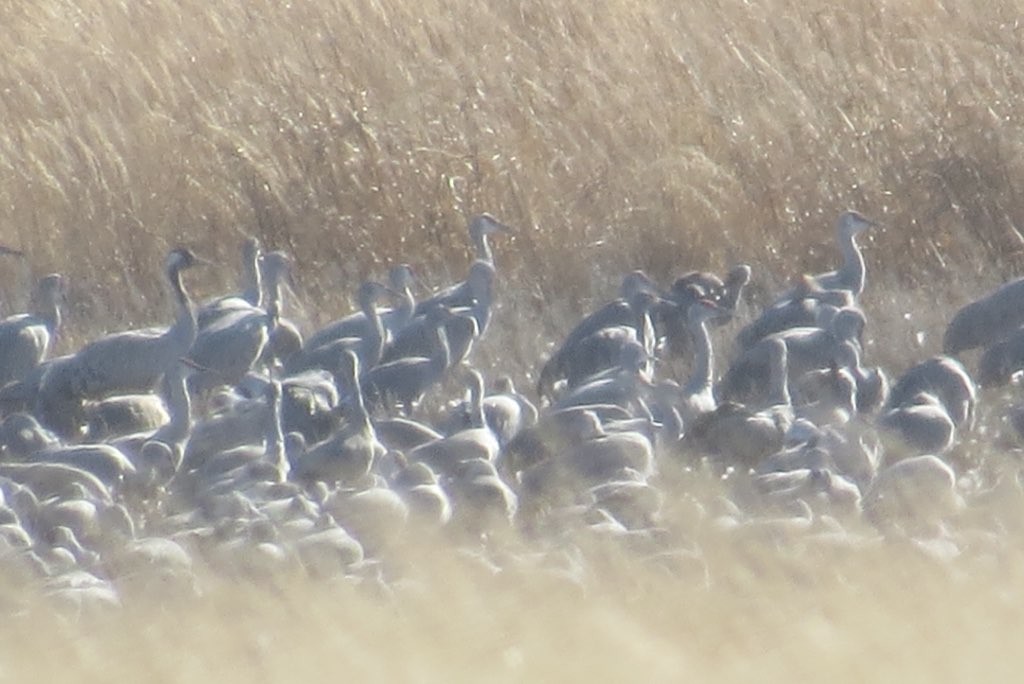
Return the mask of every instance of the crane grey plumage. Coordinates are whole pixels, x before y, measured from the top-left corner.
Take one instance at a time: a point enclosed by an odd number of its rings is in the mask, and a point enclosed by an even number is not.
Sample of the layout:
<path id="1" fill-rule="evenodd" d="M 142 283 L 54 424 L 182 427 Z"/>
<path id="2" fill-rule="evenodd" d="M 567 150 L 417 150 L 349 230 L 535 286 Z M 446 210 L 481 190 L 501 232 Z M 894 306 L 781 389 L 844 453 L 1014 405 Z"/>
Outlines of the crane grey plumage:
<path id="1" fill-rule="evenodd" d="M 359 361 L 355 353 L 350 350 L 344 353 L 346 382 L 350 404 L 346 424 L 327 440 L 311 447 L 300 457 L 291 463 L 292 478 L 301 482 L 323 481 L 330 484 L 340 482 L 351 483 L 365 476 L 370 470 L 375 460 L 383 456 L 386 450 L 377 438 L 365 404 L 360 384 Z"/>
<path id="2" fill-rule="evenodd" d="M 294 287 L 293 260 L 286 252 L 278 250 L 265 255 L 261 260 L 266 290 L 264 297 L 266 310 L 270 316 L 273 324 L 269 332 L 269 339 L 260 362 L 268 366 L 275 362 L 284 363 L 304 347 L 304 339 L 298 325 L 283 315 L 284 294 L 287 286 Z M 279 274 L 275 278 L 270 278 L 274 270 Z"/>
<path id="3" fill-rule="evenodd" d="M 286 370 L 290 373 L 317 367 L 332 371 L 336 368 L 345 350 L 352 350 L 358 355 L 361 367 L 371 368 L 379 363 L 383 353 L 386 333 L 377 302 L 385 296 L 397 296 L 397 293 L 381 284 L 373 281 L 366 281 L 359 288 L 358 297 L 361 319 L 349 319 L 346 325 L 333 325 L 329 327 L 333 336 L 330 340 L 323 336 L 314 335 L 307 344 L 307 348 L 292 358 L 286 366 Z M 334 335 L 345 330 L 358 334 L 350 336 Z M 318 345 L 316 339 L 321 339 Z"/>
<path id="4" fill-rule="evenodd" d="M 282 252 L 272 252 L 263 256 L 263 280 L 268 292 L 265 298 L 266 309 L 254 306 L 232 310 L 212 320 L 207 326 L 199 328 L 188 356 L 200 367 L 189 379 L 190 389 L 194 392 L 205 392 L 219 385 L 232 385 L 238 383 L 242 378 L 260 359 L 280 316 L 281 296 L 281 283 L 287 276 L 290 266 L 290 258 Z"/>
<path id="5" fill-rule="evenodd" d="M 934 455 L 923 455 L 902 460 L 883 469 L 878 475 L 864 496 L 863 505 L 866 516 L 876 525 L 884 529 L 907 528 L 914 530 L 923 526 L 927 527 L 947 519 L 963 508 L 964 502 L 956 488 L 956 474 L 949 465 Z"/>
<path id="6" fill-rule="evenodd" d="M 707 322 L 723 314 L 720 308 L 710 300 L 699 300 L 690 306 L 688 313 L 688 322 L 695 349 L 695 359 L 690 378 L 681 389 L 678 408 L 684 423 L 692 421 L 715 410 L 717 402 L 714 392 L 714 354 Z"/>
<path id="7" fill-rule="evenodd" d="M 242 255 L 242 290 L 237 294 L 225 295 L 206 302 L 199 306 L 196 313 L 197 323 L 200 328 L 205 327 L 221 316 L 234 311 L 248 309 L 261 306 L 263 297 L 260 262 L 261 256 L 261 247 L 258 239 L 254 237 L 249 237 L 243 242 Z"/>
<path id="8" fill-rule="evenodd" d="M 491 317 L 493 302 L 493 291 L 495 276 L 495 268 L 491 262 L 479 260 L 473 263 L 466 280 L 418 303 L 415 311 L 417 316 L 424 314 L 437 307 L 442 305 L 453 311 L 465 309 L 476 319 L 481 335 L 485 333 Z"/>
<path id="9" fill-rule="evenodd" d="M 422 423 L 405 418 L 397 417 L 392 417 L 373 421 L 379 439 L 387 448 L 403 452 L 407 452 L 421 445 L 441 439 L 443 435 L 432 428 Z"/>
<path id="10" fill-rule="evenodd" d="M 192 431 L 191 400 L 187 388 L 187 380 L 193 366 L 183 360 L 179 360 L 167 369 L 160 381 L 160 394 L 169 415 L 168 421 L 154 429 L 124 436 L 110 440 L 111 444 L 129 457 L 140 472 L 140 479 L 147 485 L 162 483 L 173 476 L 184 457 L 184 446 Z M 163 446 L 151 446 L 152 441 Z"/>
<path id="11" fill-rule="evenodd" d="M 490 214 L 485 212 L 472 217 L 468 225 L 468 232 L 476 253 L 476 259 L 493 264 L 493 255 L 487 239 L 489 235 L 503 233 L 507 234 L 513 232 L 510 227 L 502 223 Z"/>
<path id="12" fill-rule="evenodd" d="M 468 427 L 440 440 L 425 444 L 408 452 L 407 457 L 412 462 L 424 462 L 439 474 L 450 474 L 459 462 L 471 459 L 480 459 L 493 462 L 497 457 L 501 447 L 496 436 L 487 424 L 483 407 L 484 382 L 480 373 L 474 369 L 465 369 L 465 376 L 470 396 L 466 409 L 468 417 Z"/>
<path id="13" fill-rule="evenodd" d="M 678 278 L 656 308 L 654 314 L 664 335 L 669 352 L 676 355 L 682 355 L 689 351 L 692 343 L 688 321 L 688 313 L 690 306 L 702 298 L 713 302 L 720 308 L 720 315 L 710 320 L 708 325 L 721 326 L 732 320 L 744 289 L 749 282 L 752 274 L 751 266 L 744 264 L 739 264 L 730 270 L 724 281 L 709 273 L 694 272 Z"/>
<path id="14" fill-rule="evenodd" d="M 866 267 L 862 252 L 856 241 L 857 236 L 877 224 L 854 210 L 842 212 L 836 223 L 836 238 L 843 260 L 842 266 L 838 270 L 811 276 L 812 281 L 823 290 L 848 290 L 855 298 L 860 296 L 864 290 L 866 278 Z M 781 297 L 780 301 L 791 300 L 796 292 L 791 290 Z"/>
<path id="15" fill-rule="evenodd" d="M 101 398 L 114 394 L 139 393 L 152 390 L 168 366 L 187 354 L 196 338 L 197 325 L 191 300 L 182 284 L 182 272 L 201 262 L 189 249 L 177 248 L 170 252 L 165 263 L 165 275 L 170 285 L 178 311 L 174 324 L 165 329 L 149 329 L 128 331 L 112 334 L 89 343 L 63 363 L 50 365 L 41 382 L 40 395 L 61 404 L 60 399 L 73 400 L 88 398 Z"/>
<path id="16" fill-rule="evenodd" d="M 380 321 L 384 330 L 384 340 L 388 341 L 412 319 L 416 304 L 411 288 L 415 280 L 411 267 L 407 264 L 398 264 L 390 269 L 389 276 L 390 294 L 398 299 L 398 307 L 386 310 L 372 309 L 375 316 L 379 314 Z M 363 339 L 373 334 L 376 324 L 368 314 L 369 307 L 364 303 L 369 282 L 361 286 L 357 295 L 360 310 L 323 327 L 310 336 L 305 343 L 306 350 L 311 351 L 339 339 L 348 338 Z M 385 294 L 378 289 L 373 299 L 377 300 Z"/>
<path id="17" fill-rule="evenodd" d="M 890 409 L 907 404 L 920 392 L 926 392 L 938 399 L 955 425 L 969 429 L 973 426 L 977 393 L 976 385 L 970 375 L 959 361 L 949 356 L 935 356 L 912 367 L 903 373 L 892 388 L 886 406 Z"/>
<path id="18" fill-rule="evenodd" d="M 90 441 L 106 441 L 121 436 L 155 429 L 169 421 L 169 415 L 164 403 L 158 395 L 148 394 L 117 395 L 95 402 L 88 402 L 85 408 L 87 419 L 86 437 Z"/>
<path id="19" fill-rule="evenodd" d="M 767 343 L 769 339 L 782 339 L 786 344 L 790 380 L 793 381 L 809 370 L 829 367 L 834 363 L 848 360 L 849 353 L 843 346 L 848 343 L 859 346 L 865 322 L 864 314 L 857 308 L 841 309 L 830 322 L 827 328 L 811 327 L 792 328 L 766 337 L 744 351 L 729 369 L 719 385 L 719 391 L 724 398 L 745 397 L 763 391 L 767 381 L 769 353 Z"/>
<path id="20" fill-rule="evenodd" d="M 487 305 L 478 307 L 475 312 L 482 333 L 486 330 L 490 312 L 490 293 L 495 273 L 493 257 L 487 238 L 490 234 L 512 232 L 510 228 L 498 221 L 491 214 L 483 213 L 472 218 L 469 223 L 468 230 L 476 252 L 476 258 L 470 268 L 470 272 L 466 280 L 442 289 L 416 305 L 415 315 L 421 315 L 441 302 L 450 308 L 463 307 L 473 307 L 473 301 L 485 296 L 488 301 Z"/>
<path id="21" fill-rule="evenodd" d="M 956 427 L 954 422 L 939 399 L 933 394 L 923 391 L 919 391 L 908 399 L 882 413 L 878 420 L 879 426 L 898 435 L 906 446 L 915 451 L 917 455 L 930 454 L 941 455 L 952 447 L 955 439 Z"/>
<path id="22" fill-rule="evenodd" d="M 945 354 L 953 355 L 982 346 L 993 344 L 1007 337 L 1024 324 L 1024 278 L 1019 278 L 1002 285 L 991 292 L 959 309 L 950 321 L 944 335 L 943 350 Z"/>
<path id="23" fill-rule="evenodd" d="M 632 344 L 640 344 L 650 359 L 654 358 L 657 345 L 657 338 L 651 313 L 660 301 L 656 295 L 642 290 L 631 299 L 630 306 L 636 317 L 634 325 L 622 325 L 606 327 L 581 340 L 570 349 L 562 348 L 557 354 L 557 372 L 565 378 L 567 388 L 575 387 L 589 377 L 616 365 L 624 348 Z M 545 386 L 552 386 L 552 365 L 546 365 L 542 370 L 542 381 Z"/>
<path id="24" fill-rule="evenodd" d="M 781 449 L 784 443 L 784 437 L 794 418 L 792 403 L 788 387 L 787 352 L 785 343 L 777 338 L 769 341 L 770 361 L 770 387 L 765 408 L 759 410 L 732 402 L 724 402 L 711 412 L 691 418 L 686 437 L 690 441 L 694 441 L 711 453 L 718 455 L 728 464 L 738 464 L 744 467 L 757 467 L 764 460 Z"/>
<path id="25" fill-rule="evenodd" d="M 591 404 L 614 404 L 628 410 L 634 416 L 650 417 L 650 412 L 644 399 L 645 391 L 653 385 L 647 370 L 650 360 L 643 346 L 637 343 L 623 347 L 619 364 L 615 367 L 594 376 L 562 395 L 551 404 L 552 409 L 557 410 Z"/>
<path id="26" fill-rule="evenodd" d="M 649 313 L 652 305 L 651 295 L 657 291 L 656 284 L 642 271 L 636 270 L 626 275 L 621 283 L 618 297 L 583 318 L 566 336 L 560 347 L 555 351 L 541 369 L 536 392 L 543 397 L 551 395 L 555 385 L 565 374 L 568 361 L 586 340 L 606 329 L 622 327 L 631 328 L 636 331 L 636 341 L 649 350 L 654 343 L 654 333 Z M 587 344 L 600 344 L 593 341 Z"/>
<path id="27" fill-rule="evenodd" d="M 22 380 L 45 359 L 52 341 L 56 335 L 61 323 L 61 301 L 65 298 L 64 281 L 60 274 L 50 274 L 41 278 L 36 287 L 37 310 L 32 313 L 12 316 L 0 321 L 0 387 L 10 382 Z"/>
<path id="28" fill-rule="evenodd" d="M 379 406 L 401 404 L 407 412 L 420 400 L 427 389 L 440 381 L 449 365 L 451 356 L 444 325 L 446 313 L 443 309 L 438 309 L 433 322 L 434 348 L 429 356 L 404 357 L 393 361 L 382 363 L 366 372 L 364 384 L 367 402 L 375 408 Z"/>
<path id="29" fill-rule="evenodd" d="M 823 290 L 808 275 L 803 275 L 799 280 L 792 297 L 768 307 L 753 321 L 742 328 L 737 335 L 737 346 L 742 349 L 749 348 L 768 335 L 797 327 L 822 327 L 827 319 L 833 316 L 842 308 L 853 307 L 855 303 L 853 294 L 846 290 Z"/>
<path id="30" fill-rule="evenodd" d="M 996 387 L 1007 384 L 1014 374 L 1024 368 L 1024 328 L 1019 328 L 1003 339 L 995 342 L 986 347 L 978 362 L 977 379 L 978 384 L 983 387 Z"/>

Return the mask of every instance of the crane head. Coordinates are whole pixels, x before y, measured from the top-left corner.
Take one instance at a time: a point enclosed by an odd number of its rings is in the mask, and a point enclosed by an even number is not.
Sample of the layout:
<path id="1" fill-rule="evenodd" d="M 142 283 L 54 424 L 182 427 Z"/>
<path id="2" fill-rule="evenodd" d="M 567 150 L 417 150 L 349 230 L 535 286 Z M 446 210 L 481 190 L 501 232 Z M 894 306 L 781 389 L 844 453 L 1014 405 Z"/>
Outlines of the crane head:
<path id="1" fill-rule="evenodd" d="M 838 224 L 838 228 L 841 234 L 848 235 L 856 235 L 861 233 L 870 228 L 879 225 L 856 211 L 848 210 L 839 217 Z"/>

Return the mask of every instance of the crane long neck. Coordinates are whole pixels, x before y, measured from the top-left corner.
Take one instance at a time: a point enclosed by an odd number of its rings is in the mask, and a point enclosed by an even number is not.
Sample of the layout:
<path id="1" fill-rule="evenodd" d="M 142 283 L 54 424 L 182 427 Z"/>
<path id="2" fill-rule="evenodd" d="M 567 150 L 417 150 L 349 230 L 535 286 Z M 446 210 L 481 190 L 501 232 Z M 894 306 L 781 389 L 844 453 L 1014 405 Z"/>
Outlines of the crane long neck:
<path id="1" fill-rule="evenodd" d="M 259 266 L 259 257 L 257 252 L 252 255 L 247 255 L 243 265 L 244 267 L 244 277 L 242 298 L 254 307 L 258 307 L 262 306 L 263 293 L 262 286 L 262 277 Z"/>
<path id="2" fill-rule="evenodd" d="M 282 277 L 280 273 L 274 272 L 267 280 L 267 290 L 265 300 L 265 309 L 275 324 L 279 319 L 283 301 L 281 281 Z"/>
<path id="3" fill-rule="evenodd" d="M 451 362 L 451 352 L 446 333 L 444 321 L 439 321 L 435 330 L 435 343 L 436 347 L 432 359 L 434 365 L 441 372 L 448 368 Z"/>
<path id="4" fill-rule="evenodd" d="M 352 401 L 353 414 L 351 418 L 352 424 L 357 426 L 363 430 L 373 429 L 369 414 L 367 410 L 362 392 L 358 369 L 351 376 L 352 394 L 353 392 Z"/>
<path id="5" fill-rule="evenodd" d="M 396 314 L 397 329 L 403 326 L 412 319 L 416 306 L 416 302 L 411 289 L 409 286 L 404 286 L 401 292 L 402 296 L 399 305 L 394 310 Z"/>
<path id="6" fill-rule="evenodd" d="M 481 282 L 474 290 L 473 294 L 475 301 L 473 308 L 473 316 L 477 321 L 480 335 L 483 335 L 488 326 L 492 311 L 492 302 L 493 284 L 489 281 L 485 282 Z"/>
<path id="7" fill-rule="evenodd" d="M 187 354 L 195 340 L 197 332 L 197 325 L 195 313 L 190 297 L 182 285 L 181 267 L 172 267 L 167 274 L 178 309 L 178 315 L 174 324 L 168 329 L 166 336 L 179 343 L 180 353 L 176 356 L 182 356 Z"/>
<path id="8" fill-rule="evenodd" d="M 286 454 L 281 416 L 281 403 L 280 394 L 276 394 L 271 400 L 270 417 L 266 435 L 266 452 L 267 460 L 277 469 L 277 477 L 279 482 L 284 482 L 287 478 L 290 471 L 290 464 Z"/>
<path id="9" fill-rule="evenodd" d="M 659 431 L 666 443 L 671 444 L 677 443 L 683 433 L 684 429 L 683 421 L 677 409 L 669 402 L 658 401 L 658 406 L 661 417 L 661 426 Z"/>
<path id="10" fill-rule="evenodd" d="M 362 312 L 369 324 L 368 334 L 364 338 L 364 342 L 367 346 L 367 354 L 363 361 L 369 367 L 376 365 L 380 360 L 383 353 L 385 332 L 379 309 L 374 296 L 362 296 L 360 303 Z"/>
<path id="11" fill-rule="evenodd" d="M 719 304 L 725 309 L 731 311 L 735 310 L 742 292 L 745 284 L 742 280 L 738 282 L 731 282 L 727 284 L 724 294 Z"/>
<path id="12" fill-rule="evenodd" d="M 169 445 L 179 444 L 185 441 L 191 429 L 191 403 L 187 388 L 187 379 L 184 372 L 178 368 L 172 368 L 166 372 L 162 385 L 163 399 L 170 415 L 170 421 L 160 429 L 154 437 Z"/>
<path id="13" fill-rule="evenodd" d="M 639 308 L 634 308 L 636 315 L 636 322 L 635 329 L 637 333 L 638 342 L 642 345 L 649 355 L 653 354 L 656 343 L 656 333 L 650 311 L 649 307 L 643 307 Z"/>
<path id="14" fill-rule="evenodd" d="M 713 378 L 713 353 L 710 336 L 705 319 L 700 319 L 693 328 L 693 332 L 695 347 L 695 363 L 691 377 L 686 387 L 686 391 L 691 394 L 706 390 L 712 386 Z"/>
<path id="15" fill-rule="evenodd" d="M 792 404 L 788 386 L 788 368 L 785 348 L 773 354 L 770 364 L 768 402 L 772 406 L 783 406 Z"/>
<path id="16" fill-rule="evenodd" d="M 476 251 L 477 259 L 493 265 L 493 255 L 485 232 L 478 230 L 473 232 L 472 237 Z"/>
<path id="17" fill-rule="evenodd" d="M 842 279 L 855 296 L 859 296 L 863 291 L 865 285 L 866 269 L 864 258 L 853 233 L 840 234 L 840 248 L 843 256 Z"/>
<path id="18" fill-rule="evenodd" d="M 471 424 L 473 428 L 481 428 L 486 426 L 483 404 L 483 389 L 479 380 L 476 378 L 470 383 L 470 403 L 469 408 Z"/>
<path id="19" fill-rule="evenodd" d="M 62 321 L 62 314 L 57 295 L 48 298 L 41 304 L 37 314 L 44 322 L 48 331 L 52 335 L 59 329 Z"/>

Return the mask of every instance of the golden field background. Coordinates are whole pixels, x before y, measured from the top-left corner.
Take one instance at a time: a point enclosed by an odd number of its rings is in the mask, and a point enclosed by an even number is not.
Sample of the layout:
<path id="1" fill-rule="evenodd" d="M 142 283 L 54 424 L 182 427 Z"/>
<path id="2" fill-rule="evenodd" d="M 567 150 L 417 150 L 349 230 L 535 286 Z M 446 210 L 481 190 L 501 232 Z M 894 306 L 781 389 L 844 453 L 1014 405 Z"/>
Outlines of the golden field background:
<path id="1" fill-rule="evenodd" d="M 156 268 L 168 247 L 181 241 L 225 265 L 191 280 L 197 297 L 225 290 L 234 282 L 240 238 L 251 233 L 297 257 L 295 317 L 311 325 L 348 310 L 357 279 L 382 276 L 391 261 L 412 262 L 426 288 L 461 275 L 469 258 L 464 222 L 471 213 L 488 210 L 518 230 L 514 238 L 495 238 L 503 310 L 479 351 L 481 362 L 522 376 L 592 300 L 609 296 L 622 272 L 640 267 L 662 282 L 689 269 L 753 263 L 755 302 L 801 271 L 830 268 L 836 259 L 831 222 L 844 207 L 856 207 L 884 224 L 868 241 L 869 283 L 864 302 L 875 338 L 874 359 L 897 367 L 933 351 L 951 307 L 1018 271 L 1024 261 L 1024 226 L 1023 13 L 1019 2 L 950 0 L 568 2 L 312 1 L 0 0 L 0 240 L 29 254 L 26 264 L 0 262 L 0 283 L 12 309 L 23 305 L 29 276 L 57 269 L 70 277 L 73 306 L 61 344 L 64 352 L 102 330 L 159 322 L 168 316 Z M 634 670 L 663 679 L 872 679 L 881 672 L 907 681 L 966 678 L 986 671 L 1004 680 L 1020 666 L 1021 563 L 1001 563 L 984 574 L 950 572 L 889 550 L 833 568 L 833 559 L 791 554 L 782 548 L 721 549 L 710 588 L 687 585 L 622 561 L 586 601 L 523 582 L 481 582 L 438 559 L 419 561 L 445 579 L 426 597 L 397 606 L 342 591 L 325 601 L 322 588 L 296 580 L 273 592 L 231 586 L 176 608 L 132 609 L 98 630 L 27 617 L 6 627 L 0 673 L 21 681 L 34 667 L 98 681 L 111 671 L 118 679 L 256 681 L 400 677 L 413 680 L 565 678 L 621 681 Z M 916 329 L 928 332 L 921 350 L 905 345 Z"/>

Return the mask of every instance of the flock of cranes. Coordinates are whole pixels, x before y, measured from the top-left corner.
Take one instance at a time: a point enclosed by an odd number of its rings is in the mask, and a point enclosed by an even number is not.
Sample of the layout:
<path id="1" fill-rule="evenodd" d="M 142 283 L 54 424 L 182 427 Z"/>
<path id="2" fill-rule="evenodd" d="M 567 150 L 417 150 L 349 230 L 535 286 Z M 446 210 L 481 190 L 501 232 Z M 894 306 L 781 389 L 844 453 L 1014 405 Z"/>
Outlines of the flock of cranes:
<path id="1" fill-rule="evenodd" d="M 465 279 L 417 301 L 413 268 L 398 263 L 383 283 L 368 281 L 357 288 L 358 310 L 305 335 L 285 315 L 282 288 L 295 265 L 285 252 L 263 252 L 256 238 L 243 243 L 241 291 L 195 305 L 186 287 L 189 270 L 205 262 L 186 248 L 172 249 L 163 266 L 176 311 L 166 327 L 110 333 L 61 358 L 47 355 L 60 326 L 65 280 L 54 273 L 38 281 L 35 312 L 0 320 L 0 565 L 14 581 L 34 585 L 73 610 L 118 604 L 133 587 L 193 587 L 196 556 L 224 571 L 258 577 L 291 570 L 389 587 L 406 566 L 390 562 L 413 540 L 444 540 L 498 572 L 510 556 L 500 545 L 530 545 L 539 568 L 576 583 L 585 575 L 588 547 L 596 538 L 685 573 L 704 567 L 699 548 L 680 539 L 667 497 L 692 499 L 696 525 L 723 534 L 762 535 L 777 543 L 789 534 L 824 535 L 854 547 L 896 538 L 927 545 L 940 537 L 945 557 L 960 553 L 949 524 L 965 507 L 1002 487 L 1023 495 L 1018 472 L 997 467 L 967 445 L 980 432 L 975 381 L 956 355 L 986 344 L 978 369 L 984 385 L 1005 385 L 1024 364 L 1024 281 L 1011 282 L 957 312 L 945 333 L 945 354 L 919 362 L 893 381 L 864 357 L 868 319 L 859 305 L 867 268 L 856 238 L 875 224 L 850 210 L 835 224 L 842 265 L 835 271 L 801 278 L 756 316 L 742 313 L 743 290 L 756 273 L 743 263 L 724 276 L 688 272 L 664 291 L 640 270 L 624 276 L 618 297 L 579 320 L 536 368 L 537 390 L 529 397 L 502 376 L 488 383 L 472 362 L 474 345 L 485 344 L 500 282 L 488 238 L 511 230 L 487 213 L 471 218 L 468 231 L 476 253 Z M 1024 412 L 1009 409 L 1005 444 Z M 722 492 L 701 493 L 709 482 L 724 483 Z M 726 334 L 733 337 L 732 348 L 715 353 Z"/>

